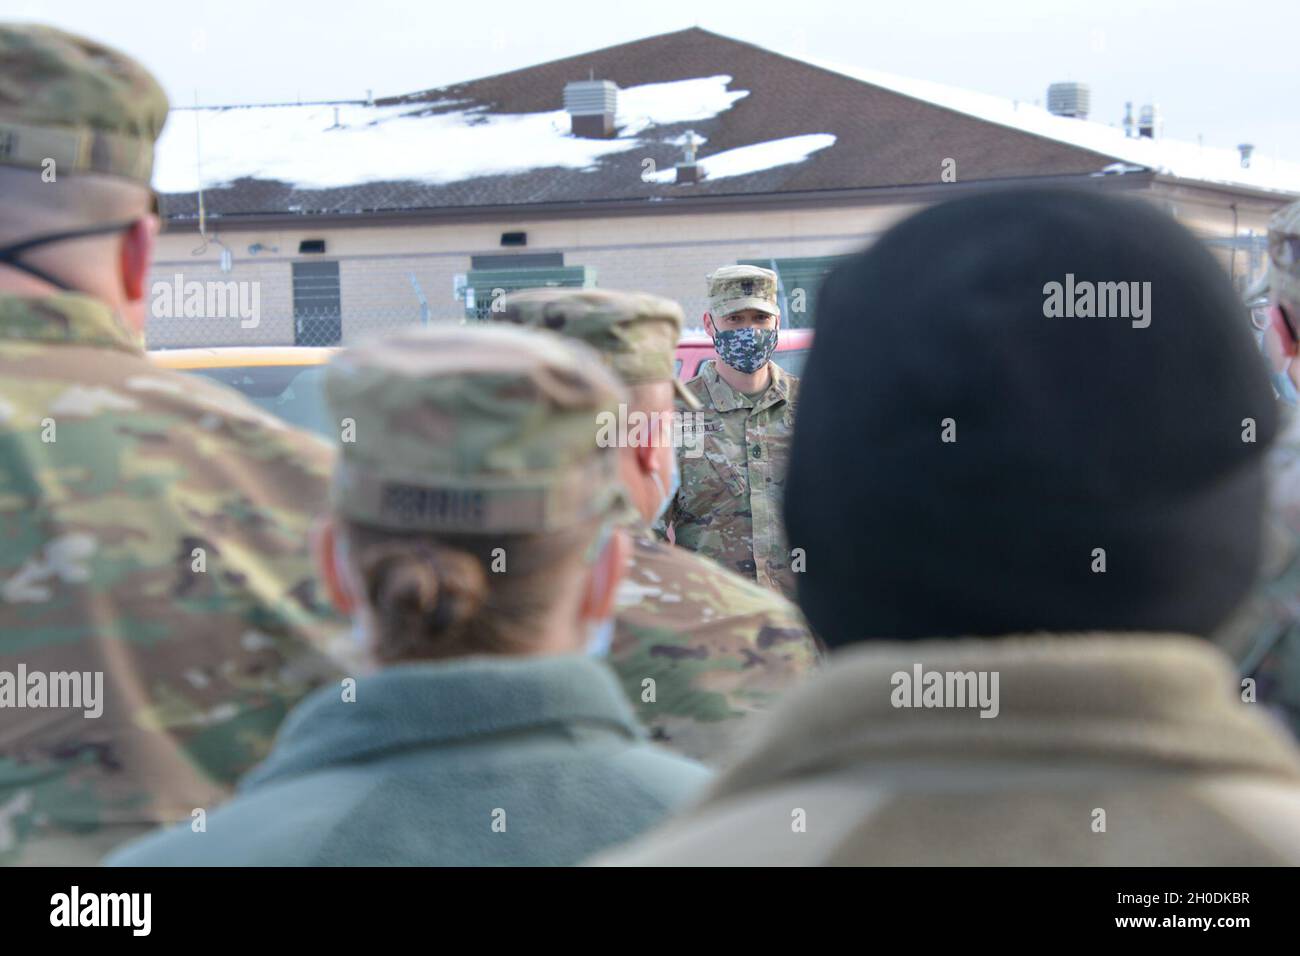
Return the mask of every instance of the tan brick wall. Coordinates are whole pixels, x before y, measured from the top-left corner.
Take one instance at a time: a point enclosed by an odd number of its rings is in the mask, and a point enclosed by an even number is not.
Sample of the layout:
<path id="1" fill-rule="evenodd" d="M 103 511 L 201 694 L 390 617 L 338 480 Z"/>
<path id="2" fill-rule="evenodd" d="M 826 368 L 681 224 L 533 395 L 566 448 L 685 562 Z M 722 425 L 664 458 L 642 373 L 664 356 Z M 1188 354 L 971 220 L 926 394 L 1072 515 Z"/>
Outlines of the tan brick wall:
<path id="1" fill-rule="evenodd" d="M 148 331 L 151 345 L 293 344 L 292 262 L 339 260 L 344 341 L 421 318 L 420 304 L 410 278 L 414 276 L 428 302 L 430 320 L 460 320 L 464 305 L 453 299 L 453 276 L 469 271 L 472 255 L 562 252 L 566 266 L 594 266 L 599 287 L 650 291 L 680 301 L 690 326 L 698 326 L 705 304 L 705 275 L 715 267 L 749 258 L 821 256 L 850 252 L 866 245 L 919 205 L 899 205 L 614 216 L 599 218 L 501 219 L 493 222 L 272 231 L 225 231 L 218 237 L 232 250 L 233 264 L 229 275 L 219 272 L 220 248 L 211 242 L 198 256 L 191 253 L 202 244 L 196 232 L 173 232 L 160 237 L 154 279 L 171 282 L 173 277 L 260 282 L 263 318 L 258 328 L 245 330 L 236 319 L 151 319 Z M 1156 184 L 1146 196 L 1162 204 L 1203 237 L 1232 235 L 1232 194 Z M 1265 229 L 1271 206 L 1266 201 L 1238 201 L 1238 231 Z M 527 231 L 528 247 L 502 250 L 499 236 L 505 231 Z M 325 239 L 328 254 L 300 256 L 297 251 L 301 239 Z M 1249 256 L 1237 254 L 1236 270 L 1247 270 Z M 1216 252 L 1226 268 L 1232 265 L 1227 251 Z"/>
<path id="2" fill-rule="evenodd" d="M 286 262 L 243 261 L 229 273 L 222 273 L 218 261 L 198 259 L 192 262 L 156 262 L 151 277 L 151 298 L 147 332 L 149 347 L 173 347 L 191 345 L 265 345 L 293 343 L 290 265 Z M 211 284 L 226 284 L 236 282 L 242 297 L 238 305 L 257 305 L 256 314 L 248 316 L 233 303 L 221 314 L 207 314 Z M 191 283 L 200 283 L 204 292 L 204 314 L 197 317 L 177 312 L 174 291 L 178 278 L 181 285 L 183 306 Z"/>

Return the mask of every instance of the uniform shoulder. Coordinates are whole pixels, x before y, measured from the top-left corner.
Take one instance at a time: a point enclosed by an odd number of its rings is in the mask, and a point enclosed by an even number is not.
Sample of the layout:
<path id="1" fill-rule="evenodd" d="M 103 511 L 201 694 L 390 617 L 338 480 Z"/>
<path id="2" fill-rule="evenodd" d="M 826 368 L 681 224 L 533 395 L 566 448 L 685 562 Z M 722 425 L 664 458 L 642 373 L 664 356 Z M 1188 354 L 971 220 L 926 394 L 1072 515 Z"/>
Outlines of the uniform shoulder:
<path id="1" fill-rule="evenodd" d="M 708 382 L 705 371 L 701 372 L 684 383 L 685 388 L 697 397 L 703 401 L 707 400 L 709 396 L 708 389 Z"/>
<path id="2" fill-rule="evenodd" d="M 763 626 L 807 632 L 807 627 L 797 607 L 780 595 L 743 578 L 706 557 L 658 539 L 638 539 L 631 574 L 638 578 L 648 578 L 665 587 L 693 596 L 692 600 L 705 601 L 719 613 L 711 619 L 742 616 L 759 619 Z"/>
<path id="3" fill-rule="evenodd" d="M 826 806 L 825 782 L 803 779 L 776 783 L 758 793 L 746 791 L 718 798 L 713 793 L 729 774 L 725 770 L 705 794 L 655 828 L 626 843 L 600 853 L 585 863 L 589 866 L 635 867 L 656 866 L 770 866 L 778 858 L 783 864 L 814 865 L 827 846 L 839 839 L 840 830 L 819 833 L 814 841 L 790 828 L 791 807 L 807 807 L 811 798 Z"/>
<path id="4" fill-rule="evenodd" d="M 313 433 L 291 425 L 272 413 L 263 409 L 238 390 L 206 377 L 160 366 L 145 357 L 138 357 L 133 370 L 121 376 L 126 386 L 142 397 L 152 411 L 163 413 L 171 412 L 190 419 L 208 434 L 216 436 L 239 436 L 240 446 L 254 440 L 270 444 L 291 452 L 312 465 L 332 461 L 333 451 L 328 442 Z"/>
<path id="5" fill-rule="evenodd" d="M 232 800 L 208 812 L 203 830 L 195 831 L 191 820 L 157 830 L 116 849 L 103 860 L 103 865 L 116 867 L 171 866 L 317 865 L 325 853 L 354 851 L 364 859 L 365 849 L 345 846 L 350 823 L 384 779 L 374 774 L 360 776 L 346 768 L 329 768 L 266 784 L 242 787 Z"/>
<path id="6" fill-rule="evenodd" d="M 22 343 L 6 355 L 5 375 L 22 383 L 13 417 L 20 428 L 25 417 L 38 421 L 46 415 L 59 421 L 99 422 L 101 433 L 119 442 L 141 440 L 160 448 L 163 440 L 174 442 L 186 435 L 204 435 L 204 446 L 212 447 L 237 436 L 240 443 L 259 436 L 311 459 L 331 455 L 329 445 L 316 436 L 293 427 L 258 406 L 236 390 L 209 379 L 159 366 L 144 353 L 71 344 Z M 188 427 L 171 428 L 172 423 Z"/>
<path id="7" fill-rule="evenodd" d="M 714 772 L 702 763 L 646 739 L 630 746 L 616 758 L 620 771 L 627 776 L 628 782 L 667 808 L 672 808 L 700 794 L 714 776 Z"/>

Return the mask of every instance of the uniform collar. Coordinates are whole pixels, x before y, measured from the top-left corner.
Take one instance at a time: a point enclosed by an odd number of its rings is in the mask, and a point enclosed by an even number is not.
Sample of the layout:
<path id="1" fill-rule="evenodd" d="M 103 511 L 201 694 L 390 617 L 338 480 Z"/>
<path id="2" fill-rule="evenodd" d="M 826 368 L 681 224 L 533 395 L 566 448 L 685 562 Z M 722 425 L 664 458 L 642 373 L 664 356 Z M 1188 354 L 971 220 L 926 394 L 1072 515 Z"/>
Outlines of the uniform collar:
<path id="1" fill-rule="evenodd" d="M 284 721 L 271 756 L 246 778 L 246 786 L 256 786 L 277 778 L 305 773 L 332 765 L 374 758 L 387 752 L 439 746 L 531 729 L 579 724 L 597 732 L 632 739 L 645 737 L 616 679 L 603 663 L 577 654 L 536 657 L 473 657 L 448 662 L 395 665 L 356 679 L 355 700 L 344 701 L 342 688 L 332 684 L 309 695 Z"/>
<path id="2" fill-rule="evenodd" d="M 749 748 L 715 787 L 717 797 L 835 768 L 904 760 L 938 763 L 982 760 L 1116 761 L 1153 768 L 1249 772 L 1300 777 L 1300 766 L 1289 738 L 1252 703 L 1243 703 L 1236 674 L 1225 655 L 1207 641 L 1182 635 L 1111 634 L 1025 636 L 865 645 L 835 653 L 824 671 L 791 693 L 769 717 Z M 998 716 L 982 719 L 979 707 L 895 707 L 893 695 L 913 683 L 918 664 L 924 672 L 998 672 Z M 909 675 L 909 685 L 895 679 L 898 673 Z"/>
<path id="3" fill-rule="evenodd" d="M 789 392 L 789 376 L 774 362 L 769 363 L 772 377 L 766 390 L 755 400 L 736 390 L 718 375 L 715 359 L 706 364 L 700 375 L 710 399 L 710 403 L 715 410 L 725 412 L 741 409 L 763 410 L 787 400 Z"/>
<path id="4" fill-rule="evenodd" d="M 117 314 L 99 300 L 80 293 L 60 293 L 46 296 L 28 297 L 0 292 L 0 340 L 16 340 L 59 343 L 114 348 L 137 353 L 143 351 L 142 337 L 131 333 Z"/>

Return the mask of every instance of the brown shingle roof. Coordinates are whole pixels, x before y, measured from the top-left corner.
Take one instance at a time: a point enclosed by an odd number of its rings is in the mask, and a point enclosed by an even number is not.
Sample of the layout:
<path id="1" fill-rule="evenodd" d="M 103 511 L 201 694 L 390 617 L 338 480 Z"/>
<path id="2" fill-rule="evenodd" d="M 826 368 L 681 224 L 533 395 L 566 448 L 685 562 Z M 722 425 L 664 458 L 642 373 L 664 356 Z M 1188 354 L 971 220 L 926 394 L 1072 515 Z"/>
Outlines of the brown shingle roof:
<path id="1" fill-rule="evenodd" d="M 625 87 L 729 73 L 729 89 L 751 92 L 713 119 L 652 127 L 642 135 L 639 147 L 602 157 L 594 171 L 544 167 L 519 174 L 486 176 L 437 185 L 410 181 L 371 183 L 332 189 L 301 189 L 285 183 L 248 179 L 204 192 L 209 215 L 254 215 L 284 213 L 365 213 L 463 207 L 667 198 L 688 202 L 691 197 L 793 193 L 938 183 L 943 159 L 955 158 L 961 181 L 1094 174 L 1115 158 L 998 125 L 699 28 L 689 28 L 459 84 L 377 101 L 377 106 L 429 102 L 433 113 L 479 105 L 494 113 L 526 113 L 558 110 L 566 82 L 595 76 Z M 801 162 L 688 186 L 642 182 L 642 161 L 650 156 L 661 170 L 680 160 L 681 150 L 663 140 L 680 135 L 689 127 L 708 138 L 699 158 L 733 148 L 800 134 L 833 133 L 837 142 Z M 196 194 L 166 195 L 165 206 L 169 219 L 197 216 Z"/>

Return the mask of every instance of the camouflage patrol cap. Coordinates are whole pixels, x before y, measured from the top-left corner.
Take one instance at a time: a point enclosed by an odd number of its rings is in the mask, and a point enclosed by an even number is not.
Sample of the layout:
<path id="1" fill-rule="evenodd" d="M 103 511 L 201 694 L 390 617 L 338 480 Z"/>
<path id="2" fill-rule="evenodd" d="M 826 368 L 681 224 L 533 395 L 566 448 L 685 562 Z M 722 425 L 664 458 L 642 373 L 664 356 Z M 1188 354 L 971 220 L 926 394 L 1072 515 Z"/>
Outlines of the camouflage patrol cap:
<path id="1" fill-rule="evenodd" d="M 148 184 L 152 173 L 154 145 L 166 119 L 168 104 L 164 91 L 150 73 L 126 55 L 91 40 L 38 24 L 0 24 L 0 164 L 41 168 L 49 158 L 54 160 L 56 174 L 86 172 L 122 176 Z"/>
<path id="2" fill-rule="evenodd" d="M 626 384 L 633 385 L 664 381 L 672 382 L 678 398 L 693 410 L 701 407 L 698 400 L 675 375 L 674 356 L 684 319 L 681 307 L 671 300 L 650 294 L 589 289 L 537 288 L 508 294 L 501 301 L 502 311 L 492 313 L 492 317 L 499 321 L 550 330 L 585 343 L 600 352 L 605 361 Z"/>
<path id="3" fill-rule="evenodd" d="M 777 274 L 771 270 L 755 266 L 736 265 L 720 267 L 707 277 L 710 312 L 715 318 L 721 318 L 744 309 L 755 309 L 774 315 L 779 315 Z"/>
<path id="4" fill-rule="evenodd" d="M 1287 303 L 1294 308 L 1300 308 L 1300 201 L 1282 208 L 1270 220 L 1268 236 L 1269 254 L 1269 284 L 1279 302 Z"/>
<path id="5" fill-rule="evenodd" d="M 533 331 L 499 326 L 447 326 L 414 329 L 364 343 L 337 355 L 325 372 L 324 388 L 329 411 L 345 430 L 332 486 L 332 502 L 339 515 L 374 527 L 454 533 L 534 533 L 558 530 L 604 516 L 618 519 L 626 505 L 617 471 L 616 449 L 597 446 L 603 413 L 614 417 L 625 392 L 597 355 L 583 345 Z"/>

